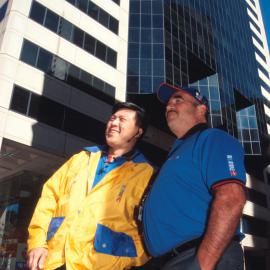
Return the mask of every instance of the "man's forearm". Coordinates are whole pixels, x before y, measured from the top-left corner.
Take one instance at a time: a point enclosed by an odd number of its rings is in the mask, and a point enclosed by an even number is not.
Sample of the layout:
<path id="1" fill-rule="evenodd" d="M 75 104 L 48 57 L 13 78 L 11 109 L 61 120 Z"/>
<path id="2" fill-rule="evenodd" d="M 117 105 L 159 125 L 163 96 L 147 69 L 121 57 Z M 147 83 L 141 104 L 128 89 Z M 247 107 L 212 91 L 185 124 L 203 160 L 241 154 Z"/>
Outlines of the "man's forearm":
<path id="1" fill-rule="evenodd" d="M 222 255 L 224 251 L 230 242 L 236 230 L 239 223 L 240 218 L 242 214 L 243 207 L 245 203 L 245 193 L 242 186 L 237 184 L 227 184 L 218 188 L 215 193 L 215 197 L 212 204 L 211 208 L 208 222 L 207 229 L 202 242 L 198 250 L 197 256 L 202 270 L 212 270 Z"/>

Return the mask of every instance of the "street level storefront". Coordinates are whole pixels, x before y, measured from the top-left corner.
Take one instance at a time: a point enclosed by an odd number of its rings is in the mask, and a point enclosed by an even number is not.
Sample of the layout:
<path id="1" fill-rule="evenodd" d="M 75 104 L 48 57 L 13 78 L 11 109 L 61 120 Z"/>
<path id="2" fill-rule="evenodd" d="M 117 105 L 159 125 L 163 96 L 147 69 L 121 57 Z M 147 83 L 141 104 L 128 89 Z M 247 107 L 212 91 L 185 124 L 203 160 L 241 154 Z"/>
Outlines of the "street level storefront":
<path id="1" fill-rule="evenodd" d="M 28 235 L 27 228 L 29 224 L 33 211 L 41 192 L 43 184 L 51 173 L 63 162 L 63 159 L 58 157 L 30 147 L 4 139 L 1 147 L 0 166 L 0 270 L 17 270 L 26 269 L 26 246 Z"/>

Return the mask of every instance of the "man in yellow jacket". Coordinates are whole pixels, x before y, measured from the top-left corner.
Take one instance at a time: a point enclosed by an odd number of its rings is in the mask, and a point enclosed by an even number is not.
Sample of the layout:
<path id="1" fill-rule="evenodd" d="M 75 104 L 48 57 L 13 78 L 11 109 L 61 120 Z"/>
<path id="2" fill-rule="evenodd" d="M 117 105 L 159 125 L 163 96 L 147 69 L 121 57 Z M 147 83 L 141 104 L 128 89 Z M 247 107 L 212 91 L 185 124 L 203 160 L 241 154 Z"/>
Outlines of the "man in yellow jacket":
<path id="1" fill-rule="evenodd" d="M 132 103 L 125 102 L 116 104 L 113 108 L 112 115 L 107 124 L 105 135 L 107 146 L 100 146 L 88 147 L 79 153 L 73 156 L 46 182 L 29 226 L 28 255 L 28 267 L 32 270 L 44 269 L 49 270 L 56 269 L 79 270 L 120 270 L 144 264 L 148 258 L 143 248 L 137 225 L 134 219 L 134 208 L 138 205 L 153 172 L 153 168 L 142 154 L 134 148 L 137 141 L 143 134 L 146 128 L 145 113 L 143 109 Z"/>

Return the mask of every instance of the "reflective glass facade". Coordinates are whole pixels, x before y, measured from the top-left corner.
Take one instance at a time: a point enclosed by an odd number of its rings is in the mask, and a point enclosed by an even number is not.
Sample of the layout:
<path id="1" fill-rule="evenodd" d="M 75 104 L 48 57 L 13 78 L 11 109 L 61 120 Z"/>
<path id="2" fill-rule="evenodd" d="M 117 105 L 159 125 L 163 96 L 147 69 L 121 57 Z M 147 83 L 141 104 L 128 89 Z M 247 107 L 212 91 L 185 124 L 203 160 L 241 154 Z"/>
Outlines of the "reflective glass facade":
<path id="1" fill-rule="evenodd" d="M 163 22 L 164 20 L 163 5 L 162 1 L 152 0 L 154 1 L 130 1 L 129 35 L 128 58 L 128 79 L 127 88 L 129 92 L 136 93 L 152 93 L 164 79 L 165 73 L 164 40 L 164 27 Z"/>
<path id="2" fill-rule="evenodd" d="M 241 141 L 247 154 L 256 155 L 261 153 L 260 136 L 266 133 L 262 99 L 260 87 L 261 83 L 258 74 L 258 64 L 255 58 L 255 48 L 252 43 L 252 34 L 249 23 L 250 19 L 247 13 L 247 5 L 246 1 L 224 0 L 217 1 L 213 0 L 158 0 L 146 1 L 130 0 L 130 12 L 127 89 L 128 93 L 154 93 L 157 89 L 160 82 L 164 81 L 178 86 L 191 84 L 199 88 L 210 100 L 210 122 L 212 126 L 224 129 Z M 251 107 L 254 108 L 245 110 L 246 117 L 252 121 L 251 125 L 244 126 L 237 120 L 244 109 Z M 244 139 L 243 134 L 247 132 L 250 134 L 249 139 Z"/>

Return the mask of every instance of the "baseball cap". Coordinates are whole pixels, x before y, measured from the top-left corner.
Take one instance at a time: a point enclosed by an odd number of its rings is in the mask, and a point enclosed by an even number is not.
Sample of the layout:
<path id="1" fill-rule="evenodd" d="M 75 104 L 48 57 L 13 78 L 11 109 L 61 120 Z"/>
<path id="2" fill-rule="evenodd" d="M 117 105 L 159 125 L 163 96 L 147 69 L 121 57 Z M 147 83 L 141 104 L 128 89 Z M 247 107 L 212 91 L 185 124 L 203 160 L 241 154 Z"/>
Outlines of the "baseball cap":
<path id="1" fill-rule="evenodd" d="M 170 98 L 175 92 L 179 91 L 183 91 L 189 94 L 193 97 L 200 103 L 206 105 L 208 109 L 208 101 L 206 97 L 202 95 L 201 94 L 199 90 L 195 88 L 186 86 L 181 87 L 177 87 L 169 84 L 167 83 L 162 83 L 159 87 L 157 94 L 158 99 L 163 103 L 167 104 Z"/>

